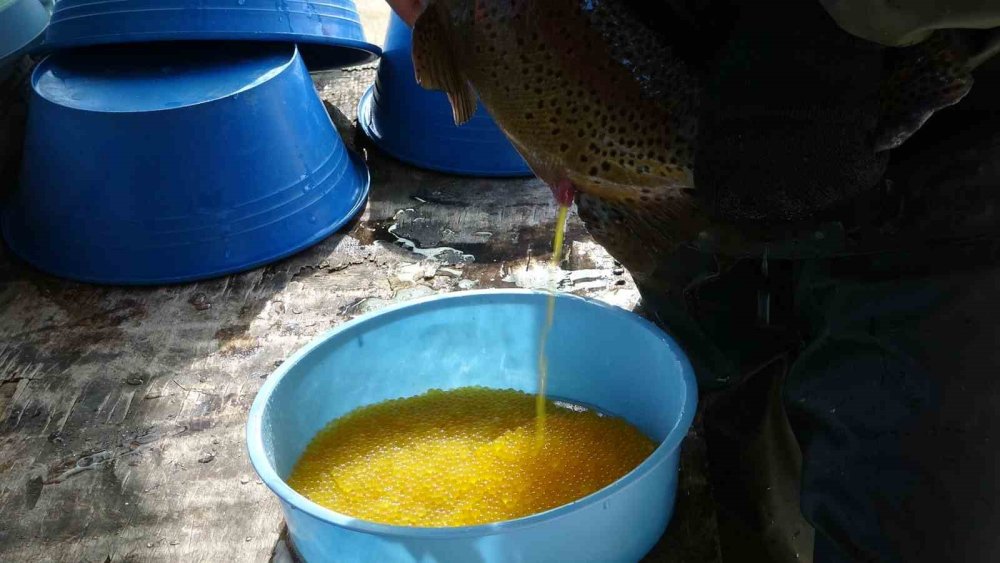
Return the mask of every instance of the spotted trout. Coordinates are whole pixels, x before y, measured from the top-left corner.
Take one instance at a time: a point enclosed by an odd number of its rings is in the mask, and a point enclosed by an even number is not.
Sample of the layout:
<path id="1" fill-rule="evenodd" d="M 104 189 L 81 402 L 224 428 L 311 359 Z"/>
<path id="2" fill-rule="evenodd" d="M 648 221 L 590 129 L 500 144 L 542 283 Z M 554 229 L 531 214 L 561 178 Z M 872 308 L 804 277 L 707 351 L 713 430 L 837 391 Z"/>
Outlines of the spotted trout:
<path id="1" fill-rule="evenodd" d="M 787 97 L 786 114 L 769 122 L 805 123 L 813 137 L 843 132 L 841 144 L 807 146 L 778 126 L 772 136 L 784 145 L 763 155 L 757 168 L 766 172 L 749 183 L 745 154 L 761 148 L 741 144 L 742 132 L 726 133 L 726 119 L 738 121 L 760 104 L 736 115 L 707 113 L 732 91 L 752 102 L 754 93 L 743 94 L 739 87 L 756 88 L 753 78 L 742 78 L 734 90 L 712 74 L 712 67 L 684 55 L 684 47 L 635 8 L 643 3 L 621 0 L 399 0 L 393 6 L 413 27 L 413 57 L 417 80 L 423 87 L 447 92 L 457 125 L 470 120 L 479 99 L 535 173 L 549 185 L 560 204 L 574 201 L 591 235 L 642 282 L 676 246 L 709 231 L 738 240 L 739 233 L 726 224 L 726 212 L 732 208 L 781 209 L 785 218 L 798 219 L 876 184 L 884 170 L 887 150 L 900 144 L 937 110 L 960 100 L 971 86 L 972 47 L 956 47 L 952 35 L 912 47 L 896 67 L 887 67 L 881 48 L 872 48 L 827 21 L 830 51 L 810 54 L 813 60 L 837 60 L 838 49 L 856 49 L 861 55 L 846 59 L 833 83 L 824 69 L 815 70 L 814 97 L 834 98 L 834 88 L 864 81 L 854 100 L 846 95 L 835 110 L 798 114 L 795 79 L 782 91 Z M 738 39 L 724 38 L 717 48 L 736 53 L 726 75 L 732 78 L 755 62 Z M 874 79 L 866 81 L 852 74 L 862 62 Z M 808 67 L 791 56 L 783 68 Z M 838 122 L 824 120 L 841 113 L 852 117 Z M 830 185 L 849 187 L 832 197 Z M 756 20 L 743 18 L 752 35 Z M 684 0 L 661 0 L 664 7 Z M 761 22 L 775 19 L 754 14 Z M 760 186 L 778 186 L 769 193 Z M 797 187 L 806 182 L 816 189 Z"/>

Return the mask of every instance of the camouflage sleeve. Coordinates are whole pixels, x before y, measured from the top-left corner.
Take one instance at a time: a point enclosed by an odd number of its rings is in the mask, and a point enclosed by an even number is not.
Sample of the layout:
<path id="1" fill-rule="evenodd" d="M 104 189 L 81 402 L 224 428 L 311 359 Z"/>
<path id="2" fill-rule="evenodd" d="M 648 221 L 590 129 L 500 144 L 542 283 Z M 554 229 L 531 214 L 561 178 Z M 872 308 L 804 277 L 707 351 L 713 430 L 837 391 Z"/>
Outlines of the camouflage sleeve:
<path id="1" fill-rule="evenodd" d="M 821 4 L 843 29 L 856 36 L 888 46 L 900 46 L 913 44 L 923 40 L 935 30 L 948 28 L 965 29 L 987 29 L 1000 27 L 1000 1 L 994 0 L 820 0 Z"/>
<path id="2" fill-rule="evenodd" d="M 34 64 L 32 60 L 26 57 L 8 67 L 0 68 L 0 202 L 8 190 L 12 188 L 19 168 L 27 109 L 27 81 Z"/>

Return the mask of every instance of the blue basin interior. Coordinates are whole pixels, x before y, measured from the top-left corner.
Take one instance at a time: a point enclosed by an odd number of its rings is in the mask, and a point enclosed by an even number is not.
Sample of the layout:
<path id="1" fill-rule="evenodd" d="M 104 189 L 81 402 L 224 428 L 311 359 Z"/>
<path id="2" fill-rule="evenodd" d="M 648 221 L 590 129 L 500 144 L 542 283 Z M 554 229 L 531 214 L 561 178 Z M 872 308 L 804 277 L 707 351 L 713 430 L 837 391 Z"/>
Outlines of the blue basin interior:
<path id="1" fill-rule="evenodd" d="M 447 390 L 467 386 L 509 388 L 536 393 L 539 335 L 544 318 L 544 295 L 529 299 L 517 294 L 482 295 L 479 299 L 442 299 L 392 311 L 352 326 L 317 344 L 287 372 L 271 398 L 264 425 L 271 430 L 270 459 L 284 479 L 312 438 L 329 422 L 358 407 L 397 398 L 418 395 L 432 388 Z M 659 443 L 679 424 L 686 397 L 680 378 L 663 377 L 663 371 L 683 371 L 683 355 L 656 330 L 645 330 L 632 319 L 581 300 L 563 297 L 559 299 L 549 350 L 549 392 L 554 396 L 597 406 L 607 412 L 624 418 Z"/>
<path id="2" fill-rule="evenodd" d="M 625 418 L 661 445 L 640 467 L 610 486 L 575 503 L 537 515 L 498 524 L 460 528 L 405 528 L 364 522 L 321 508 L 290 489 L 283 481 L 313 436 L 332 420 L 360 406 L 420 394 L 432 388 L 447 389 L 473 385 L 536 392 L 539 335 L 545 315 L 547 294 L 515 290 L 454 293 L 405 304 L 352 321 L 313 343 L 285 362 L 261 389 L 249 416 L 248 439 L 251 460 L 265 483 L 281 497 L 292 539 L 309 560 L 362 561 L 373 554 L 394 560 L 461 561 L 474 551 L 482 561 L 506 560 L 541 561 L 564 555 L 579 560 L 636 560 L 656 543 L 672 512 L 679 447 L 695 412 L 697 391 L 690 364 L 676 343 L 653 325 L 624 310 L 571 296 L 559 296 L 549 348 L 549 394 L 589 405 Z M 610 538 L 591 537 L 598 531 L 610 534 Z"/>

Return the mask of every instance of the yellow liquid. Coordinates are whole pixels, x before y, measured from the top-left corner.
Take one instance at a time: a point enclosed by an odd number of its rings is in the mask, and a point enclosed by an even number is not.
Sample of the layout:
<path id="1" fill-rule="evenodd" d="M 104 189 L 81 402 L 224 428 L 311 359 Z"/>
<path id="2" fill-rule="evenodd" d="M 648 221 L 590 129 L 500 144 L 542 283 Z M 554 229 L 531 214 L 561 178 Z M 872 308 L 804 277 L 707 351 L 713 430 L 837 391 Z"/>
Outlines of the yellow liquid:
<path id="1" fill-rule="evenodd" d="M 484 524 L 526 516 L 570 503 L 602 488 L 628 473 L 651 454 L 656 445 L 624 420 L 557 403 L 546 402 L 547 424 L 543 444 L 537 445 L 535 427 L 535 397 L 522 392 L 469 387 L 446 392 L 434 390 L 420 396 L 386 402 L 361 408 L 331 423 L 314 438 L 288 478 L 288 485 L 314 502 L 338 512 L 367 521 L 406 526 L 443 527 Z"/>
<path id="2" fill-rule="evenodd" d="M 536 398 L 536 432 L 539 443 L 543 440 L 546 421 L 546 404 L 548 369 L 548 361 L 546 349 L 554 320 L 556 301 L 556 295 L 554 289 L 550 289 L 547 305 L 546 321 L 540 336 L 538 366 L 538 388 Z M 561 261 L 564 242 L 564 237 L 569 207 L 562 204 L 559 209 L 556 221 L 551 264 L 555 269 Z"/>

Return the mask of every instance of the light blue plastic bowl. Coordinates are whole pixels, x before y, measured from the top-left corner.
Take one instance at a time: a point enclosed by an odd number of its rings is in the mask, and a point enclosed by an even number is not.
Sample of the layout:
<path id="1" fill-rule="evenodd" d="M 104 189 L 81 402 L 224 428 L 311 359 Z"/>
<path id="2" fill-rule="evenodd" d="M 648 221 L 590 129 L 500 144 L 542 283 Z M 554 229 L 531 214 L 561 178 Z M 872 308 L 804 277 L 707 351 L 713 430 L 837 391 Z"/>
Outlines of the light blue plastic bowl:
<path id="1" fill-rule="evenodd" d="M 49 13 L 43 5 L 37 0 L 0 0 L 0 69 L 4 68 L 20 55 L 26 54 L 34 47 L 40 43 L 49 21 Z"/>
<path id="2" fill-rule="evenodd" d="M 622 309 L 571 296 L 559 295 L 549 350 L 550 370 L 549 391 L 552 396 L 590 405 L 625 418 L 661 445 L 640 466 L 613 484 L 574 503 L 524 518 L 488 525 L 452 528 L 422 528 L 389 526 L 359 520 L 320 507 L 292 490 L 284 481 L 312 437 L 330 421 L 364 405 L 420 394 L 432 388 L 447 389 L 473 385 L 535 392 L 538 338 L 546 312 L 548 294 L 517 290 L 498 290 L 447 294 L 392 307 L 345 324 L 299 351 L 270 376 L 256 397 L 248 418 L 247 435 L 250 460 L 260 477 L 279 497 L 294 548 L 306 562 L 554 562 L 637 562 L 657 543 L 672 515 L 677 485 L 680 446 L 696 411 L 697 391 L 692 368 L 678 344 L 655 326 Z"/>

